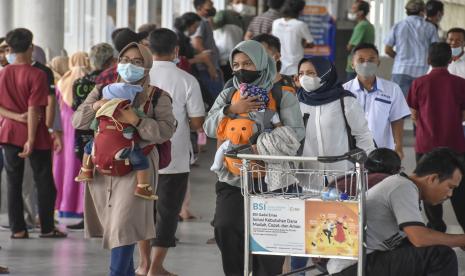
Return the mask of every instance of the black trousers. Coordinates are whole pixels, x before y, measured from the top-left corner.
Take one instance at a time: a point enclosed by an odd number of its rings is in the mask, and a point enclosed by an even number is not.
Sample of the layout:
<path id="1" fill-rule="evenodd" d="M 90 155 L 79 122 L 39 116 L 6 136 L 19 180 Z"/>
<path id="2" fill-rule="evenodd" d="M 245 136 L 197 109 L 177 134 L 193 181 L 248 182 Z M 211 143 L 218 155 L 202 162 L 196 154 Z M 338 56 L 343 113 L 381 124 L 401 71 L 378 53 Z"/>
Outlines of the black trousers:
<path id="1" fill-rule="evenodd" d="M 220 182 L 216 182 L 216 194 L 217 194 L 215 215 L 214 218 L 215 238 L 218 246 L 221 252 L 224 275 L 231 276 L 242 276 L 244 267 L 244 200 L 240 188 L 232 186 L 226 183 Z M 284 261 L 284 256 L 275 256 L 253 255 L 253 271 L 255 276 L 259 275 L 268 276 L 276 275 L 282 273 L 282 268 Z"/>
<path id="2" fill-rule="evenodd" d="M 33 173 L 34 182 L 37 187 L 39 216 L 41 224 L 41 233 L 50 233 L 54 228 L 54 208 L 56 197 L 56 191 L 52 174 L 52 165 L 51 150 L 34 150 L 29 158 Z M 25 160 L 17 156 L 23 149 L 12 145 L 3 145 L 4 155 L 4 167 L 6 172 L 8 192 L 8 209 L 9 221 L 12 233 L 16 233 L 21 231 L 26 230 L 26 224 L 24 218 L 24 213 L 22 195 L 22 188 Z"/>
<path id="3" fill-rule="evenodd" d="M 464 202 L 465 198 L 465 177 L 463 177 L 461 182 L 459 186 L 454 190 L 451 199 L 450 197 L 451 203 L 458 221 L 463 230 L 465 231 L 465 206 Z M 434 206 L 424 203 L 425 213 L 427 217 L 429 222 L 428 226 L 437 231 L 445 232 L 447 227 L 443 219 L 443 208 L 442 204 Z M 418 162 L 423 155 L 423 154 L 416 153 L 416 161 Z M 461 160 L 465 160 L 464 156 Z"/>
<path id="4" fill-rule="evenodd" d="M 157 190 L 158 199 L 154 205 L 154 216 L 156 231 L 156 237 L 152 242 L 152 246 L 169 248 L 168 247 L 176 247 L 175 235 L 177 228 L 179 218 L 179 214 L 182 207 L 183 201 L 186 193 L 189 173 L 181 173 L 177 174 L 161 174 L 158 181 Z"/>
<path id="5" fill-rule="evenodd" d="M 374 275 L 379 276 L 398 276 L 402 275 L 421 276 L 458 276 L 458 266 L 456 254 L 452 248 L 445 246 L 415 247 L 409 243 L 405 244 L 391 251 L 377 251 L 367 255 L 366 270 L 366 276 Z M 354 265 L 338 273 L 331 275 L 335 276 L 353 276 L 357 275 L 357 265 Z"/>

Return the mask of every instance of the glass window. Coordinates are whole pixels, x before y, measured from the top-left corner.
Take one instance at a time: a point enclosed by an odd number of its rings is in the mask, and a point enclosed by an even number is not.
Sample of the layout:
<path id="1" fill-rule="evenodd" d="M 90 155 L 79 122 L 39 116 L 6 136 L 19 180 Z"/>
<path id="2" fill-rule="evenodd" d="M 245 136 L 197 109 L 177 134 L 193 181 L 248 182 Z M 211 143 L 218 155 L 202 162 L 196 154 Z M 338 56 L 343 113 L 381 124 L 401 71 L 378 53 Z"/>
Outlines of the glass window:
<path id="1" fill-rule="evenodd" d="M 106 37 L 106 41 L 109 42 L 111 41 L 111 33 L 115 30 L 116 26 L 116 18 L 117 8 L 116 0 L 107 0 L 107 16 Z"/>
<path id="2" fill-rule="evenodd" d="M 96 21 L 95 10 L 93 6 L 93 1 L 91 0 L 86 0 L 85 4 L 84 25 L 84 41 L 85 49 L 81 49 L 87 51 L 94 44 L 96 39 L 95 35 L 96 31 Z"/>
<path id="3" fill-rule="evenodd" d="M 128 27 L 134 30 L 136 30 L 136 0 L 129 0 L 128 3 Z"/>

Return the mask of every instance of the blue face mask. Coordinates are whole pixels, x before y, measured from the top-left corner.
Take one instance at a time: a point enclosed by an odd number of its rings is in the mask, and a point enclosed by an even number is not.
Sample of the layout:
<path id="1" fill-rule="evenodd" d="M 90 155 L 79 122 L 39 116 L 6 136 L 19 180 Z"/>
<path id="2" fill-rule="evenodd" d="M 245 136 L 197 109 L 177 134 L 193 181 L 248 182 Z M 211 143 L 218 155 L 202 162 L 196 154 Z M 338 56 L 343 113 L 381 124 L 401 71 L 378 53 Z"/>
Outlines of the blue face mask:
<path id="1" fill-rule="evenodd" d="M 137 66 L 130 63 L 126 63 L 126 64 L 119 63 L 117 67 L 117 71 L 121 78 L 127 82 L 132 83 L 136 82 L 140 80 L 144 77 L 145 69 L 142 67 Z"/>
<path id="2" fill-rule="evenodd" d="M 6 59 L 9 64 L 13 64 L 15 62 L 16 58 L 16 54 L 15 53 L 11 53 L 7 55 L 6 54 Z"/>
<path id="3" fill-rule="evenodd" d="M 462 52 L 462 47 L 458 47 L 454 48 L 451 48 L 453 58 L 454 57 L 455 57 L 459 56 Z"/>

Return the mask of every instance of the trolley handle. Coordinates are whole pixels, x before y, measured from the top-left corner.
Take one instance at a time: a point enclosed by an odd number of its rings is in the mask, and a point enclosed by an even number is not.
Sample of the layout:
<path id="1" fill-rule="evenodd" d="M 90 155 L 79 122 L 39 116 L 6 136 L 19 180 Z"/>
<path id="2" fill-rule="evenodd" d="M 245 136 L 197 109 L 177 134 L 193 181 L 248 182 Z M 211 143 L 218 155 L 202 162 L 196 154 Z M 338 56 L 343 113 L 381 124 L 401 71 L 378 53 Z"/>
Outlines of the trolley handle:
<path id="1" fill-rule="evenodd" d="M 252 145 L 248 144 L 246 144 L 241 146 L 240 146 L 231 150 L 226 152 L 225 155 L 227 157 L 238 159 L 239 159 L 238 155 L 243 151 L 251 149 Z"/>
<path id="2" fill-rule="evenodd" d="M 363 163 L 367 160 L 367 155 L 365 151 L 361 149 L 357 148 L 350 151 L 342 155 L 334 156 L 321 156 L 317 157 L 295 156 L 272 156 L 252 154 L 246 154 L 240 153 L 250 149 L 252 145 L 247 144 L 231 150 L 225 153 L 225 156 L 236 159 L 262 160 L 264 161 L 268 160 L 297 161 L 318 161 L 324 163 L 332 163 L 345 160 L 349 161 L 353 163 Z"/>
<path id="3" fill-rule="evenodd" d="M 330 163 L 347 160 L 354 163 L 363 163 L 367 160 L 367 155 L 365 151 L 361 149 L 357 148 L 354 149 L 342 155 L 336 156 L 320 156 L 318 157 L 318 161 L 324 163 Z"/>

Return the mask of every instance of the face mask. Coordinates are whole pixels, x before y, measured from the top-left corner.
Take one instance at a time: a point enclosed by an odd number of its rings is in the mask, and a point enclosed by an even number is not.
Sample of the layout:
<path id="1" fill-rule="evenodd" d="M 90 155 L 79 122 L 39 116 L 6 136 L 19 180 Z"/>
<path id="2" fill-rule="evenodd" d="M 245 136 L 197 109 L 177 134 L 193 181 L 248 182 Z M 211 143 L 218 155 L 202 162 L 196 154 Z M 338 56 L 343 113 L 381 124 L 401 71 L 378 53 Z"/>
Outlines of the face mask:
<path id="1" fill-rule="evenodd" d="M 180 61 L 180 60 L 177 56 L 174 60 L 173 58 L 173 63 L 177 65 Z"/>
<path id="2" fill-rule="evenodd" d="M 443 17 L 443 14 L 440 14 L 437 19 L 437 23 L 438 25 L 441 21 Z"/>
<path id="3" fill-rule="evenodd" d="M 121 78 L 130 83 L 136 82 L 140 80 L 144 77 L 145 69 L 142 67 L 137 66 L 130 63 L 124 64 L 119 63 L 117 67 L 117 71 Z"/>
<path id="4" fill-rule="evenodd" d="M 233 74 L 237 79 L 240 83 L 246 83 L 250 84 L 252 83 L 260 77 L 261 73 L 260 71 L 253 71 L 242 69 L 241 70 L 235 71 L 234 70 Z"/>
<path id="5" fill-rule="evenodd" d="M 214 17 L 216 14 L 216 10 L 213 6 L 212 8 L 207 10 L 207 17 Z"/>
<path id="6" fill-rule="evenodd" d="M 305 75 L 304 75 L 299 78 L 299 80 L 300 84 L 305 91 L 310 92 L 314 91 L 321 87 L 322 86 L 321 81 L 322 80 L 318 77 L 313 77 Z"/>
<path id="7" fill-rule="evenodd" d="M 363 77 L 371 77 L 376 75 L 377 69 L 377 64 L 372 62 L 365 62 L 363 63 L 356 63 L 355 66 L 355 70 L 357 74 Z"/>
<path id="8" fill-rule="evenodd" d="M 16 54 L 15 53 L 11 53 L 6 55 L 6 59 L 9 64 L 13 64 L 15 62 L 16 58 Z"/>
<path id="9" fill-rule="evenodd" d="M 348 15 L 348 19 L 352 21 L 355 21 L 357 18 L 357 14 L 355 13 L 349 12 Z"/>
<path id="10" fill-rule="evenodd" d="M 238 13 L 242 13 L 244 11 L 245 5 L 242 3 L 238 3 L 240 4 L 233 4 L 232 7 L 233 10 Z"/>
<path id="11" fill-rule="evenodd" d="M 462 53 L 463 49 L 462 47 L 457 47 L 455 48 L 451 48 L 452 54 L 453 57 L 457 57 L 458 56 Z"/>
<path id="12" fill-rule="evenodd" d="M 277 61 L 276 62 L 276 67 L 278 74 L 281 70 L 282 66 L 282 62 L 279 60 Z"/>

